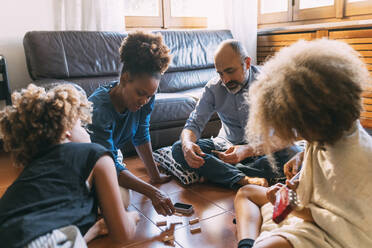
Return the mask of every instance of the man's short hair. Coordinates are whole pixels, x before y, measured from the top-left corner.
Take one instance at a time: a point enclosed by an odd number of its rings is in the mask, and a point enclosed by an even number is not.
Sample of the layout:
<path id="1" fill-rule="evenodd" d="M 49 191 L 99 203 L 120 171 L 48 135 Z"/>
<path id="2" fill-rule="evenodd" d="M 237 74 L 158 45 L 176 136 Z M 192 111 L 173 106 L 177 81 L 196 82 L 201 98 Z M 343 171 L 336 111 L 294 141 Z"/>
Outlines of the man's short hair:
<path id="1" fill-rule="evenodd" d="M 237 40 L 233 39 L 227 39 L 220 44 L 220 48 L 224 47 L 225 45 L 229 45 L 241 58 L 241 59 L 243 63 L 248 56 L 249 58 L 249 56 L 246 50 L 241 42 Z"/>

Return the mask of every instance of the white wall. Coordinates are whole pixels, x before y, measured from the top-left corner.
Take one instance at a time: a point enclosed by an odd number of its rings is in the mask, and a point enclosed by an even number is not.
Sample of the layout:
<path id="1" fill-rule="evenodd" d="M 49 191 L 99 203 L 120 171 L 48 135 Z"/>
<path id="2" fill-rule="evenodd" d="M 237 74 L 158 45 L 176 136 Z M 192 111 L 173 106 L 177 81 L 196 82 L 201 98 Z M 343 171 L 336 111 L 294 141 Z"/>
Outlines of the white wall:
<path id="1" fill-rule="evenodd" d="M 210 0 L 213 1 L 213 11 L 210 11 L 208 17 L 208 27 L 214 29 L 230 29 L 234 38 L 240 41 L 245 47 L 251 59 L 252 64 L 255 65 L 257 60 L 256 61 L 257 33 L 257 0 Z"/>
<path id="2" fill-rule="evenodd" d="M 18 89 L 24 87 L 32 81 L 28 74 L 26 64 L 23 46 L 23 37 L 27 31 L 38 30 L 55 30 L 55 22 L 53 14 L 54 0 L 0 0 L 0 54 L 4 55 L 7 61 L 7 68 L 10 85 L 12 90 Z"/>

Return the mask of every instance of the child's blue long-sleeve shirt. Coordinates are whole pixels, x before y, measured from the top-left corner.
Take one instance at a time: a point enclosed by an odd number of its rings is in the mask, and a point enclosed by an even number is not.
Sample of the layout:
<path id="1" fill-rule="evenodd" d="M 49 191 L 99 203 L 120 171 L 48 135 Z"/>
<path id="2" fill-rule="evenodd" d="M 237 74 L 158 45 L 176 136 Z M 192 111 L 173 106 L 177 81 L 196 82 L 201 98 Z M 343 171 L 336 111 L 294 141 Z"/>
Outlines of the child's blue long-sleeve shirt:
<path id="1" fill-rule="evenodd" d="M 127 110 L 123 113 L 118 113 L 115 109 L 110 98 L 109 91 L 118 83 L 116 82 L 109 85 L 100 87 L 94 91 L 92 95 L 88 98 L 93 104 L 93 111 L 92 124 L 88 126 L 91 133 L 91 141 L 102 145 L 106 148 L 110 150 L 114 157 L 115 166 L 118 173 L 121 171 L 126 169 L 118 160 L 118 149 L 122 148 L 125 143 L 130 139 L 135 147 L 146 143 L 150 141 L 149 129 L 151 113 L 153 109 L 155 96 L 149 102 L 136 112 L 131 112 Z"/>

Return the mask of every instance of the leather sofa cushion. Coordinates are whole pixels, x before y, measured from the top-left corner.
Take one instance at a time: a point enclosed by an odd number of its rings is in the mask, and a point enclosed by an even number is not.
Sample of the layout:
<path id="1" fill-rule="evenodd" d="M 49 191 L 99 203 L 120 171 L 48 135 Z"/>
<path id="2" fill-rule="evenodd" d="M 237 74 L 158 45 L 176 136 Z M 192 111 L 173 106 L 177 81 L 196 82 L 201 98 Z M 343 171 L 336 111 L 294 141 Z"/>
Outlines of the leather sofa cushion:
<path id="1" fill-rule="evenodd" d="M 118 76 L 107 76 L 105 77 L 88 77 L 74 78 L 70 78 L 65 80 L 55 79 L 45 79 L 35 80 L 33 83 L 37 84 L 41 86 L 51 83 L 74 83 L 80 86 L 85 91 L 87 96 L 90 96 L 94 91 L 94 90 L 100 86 L 109 84 L 110 83 L 116 81 L 118 81 Z"/>
<path id="2" fill-rule="evenodd" d="M 99 77 L 83 78 L 85 77 L 79 78 L 74 78 L 70 80 L 82 87 L 86 92 L 89 97 L 94 91 L 96 89 L 101 86 L 106 85 L 112 82 L 115 82 L 119 80 L 119 77 L 117 76 L 108 76 L 104 77 Z"/>
<path id="3" fill-rule="evenodd" d="M 159 86 L 159 92 L 164 93 L 169 93 L 182 91 L 191 89 L 195 88 L 204 87 L 209 80 L 217 75 L 217 74 L 213 66 L 212 68 L 202 69 L 191 70 L 187 71 L 169 72 L 164 74 L 161 79 Z"/>
<path id="4" fill-rule="evenodd" d="M 28 69 L 32 80 L 46 79 L 44 78 L 62 79 L 76 83 L 80 85 L 87 91 L 88 96 L 95 85 L 83 86 L 83 78 L 87 78 L 87 83 L 95 77 L 115 77 L 119 74 L 121 67 L 118 50 L 122 41 L 127 35 L 126 33 L 110 32 L 76 31 L 32 31 L 26 33 L 23 41 Z M 232 38 L 232 33 L 228 30 L 201 30 L 175 31 L 153 31 L 162 35 L 164 41 L 171 50 L 172 60 L 168 70 L 163 76 L 160 83 L 159 92 L 164 93 L 176 92 L 204 86 L 210 78 L 215 77 L 214 66 L 214 54 L 217 47 L 223 40 Z M 75 79 L 81 80 L 80 83 L 75 81 Z"/>
<path id="5" fill-rule="evenodd" d="M 167 123 L 171 121 L 184 121 L 188 118 L 190 113 L 194 110 L 196 103 L 195 99 L 189 96 L 181 94 L 175 93 L 157 93 L 155 96 L 155 103 L 153 111 L 151 115 L 150 126 L 156 123 Z"/>
<path id="6" fill-rule="evenodd" d="M 168 72 L 181 71 L 214 67 L 214 54 L 218 45 L 224 40 L 233 38 L 230 30 L 203 30 L 171 31 L 167 30 L 165 31 L 154 31 L 157 33 L 162 33 L 164 41 L 170 49 L 173 56 L 172 61 L 167 71 Z"/>
<path id="7" fill-rule="evenodd" d="M 159 129 L 172 127 L 183 126 L 188 118 L 190 114 L 194 109 L 203 92 L 203 88 L 196 88 L 190 90 L 184 91 L 177 93 L 157 93 L 155 96 L 155 103 L 153 111 L 151 115 L 150 124 L 150 130 L 154 130 Z M 218 116 L 215 112 L 209 120 L 219 120 Z"/>
<path id="8" fill-rule="evenodd" d="M 50 31 L 34 31 L 26 33 L 23 41 L 29 73 L 32 79 L 51 78 L 64 79 L 78 77 L 87 77 L 117 75 L 120 70 L 119 49 L 122 39 L 128 35 L 124 33 L 112 32 L 67 31 L 62 32 Z"/>

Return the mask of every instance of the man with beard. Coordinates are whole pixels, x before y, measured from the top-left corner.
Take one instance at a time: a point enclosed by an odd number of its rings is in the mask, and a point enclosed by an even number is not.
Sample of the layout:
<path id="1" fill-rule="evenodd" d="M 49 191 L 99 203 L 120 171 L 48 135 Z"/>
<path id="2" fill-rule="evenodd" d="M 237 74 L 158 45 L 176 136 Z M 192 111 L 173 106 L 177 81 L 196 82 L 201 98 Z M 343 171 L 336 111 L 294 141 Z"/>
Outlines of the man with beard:
<path id="1" fill-rule="evenodd" d="M 184 169 L 195 171 L 208 181 L 219 184 L 225 187 L 238 188 L 243 185 L 252 184 L 266 186 L 277 182 L 277 178 L 284 178 L 283 165 L 300 150 L 297 146 L 287 147 L 280 144 L 273 144 L 272 150 L 276 151 L 271 158 L 275 159 L 278 168 L 271 167 L 268 156 L 265 156 L 263 150 L 253 149 L 245 138 L 245 129 L 248 119 L 249 108 L 246 97 L 250 85 L 255 79 L 259 72 L 258 68 L 250 64 L 251 60 L 241 43 L 235 40 L 226 40 L 220 44 L 215 54 L 215 67 L 219 76 L 210 80 L 206 85 L 202 95 L 195 109 L 190 115 L 181 134 L 181 140 L 176 142 L 171 149 L 173 157 Z M 199 139 L 206 124 L 215 111 L 221 120 L 222 126 L 217 137 L 205 139 Z"/>

